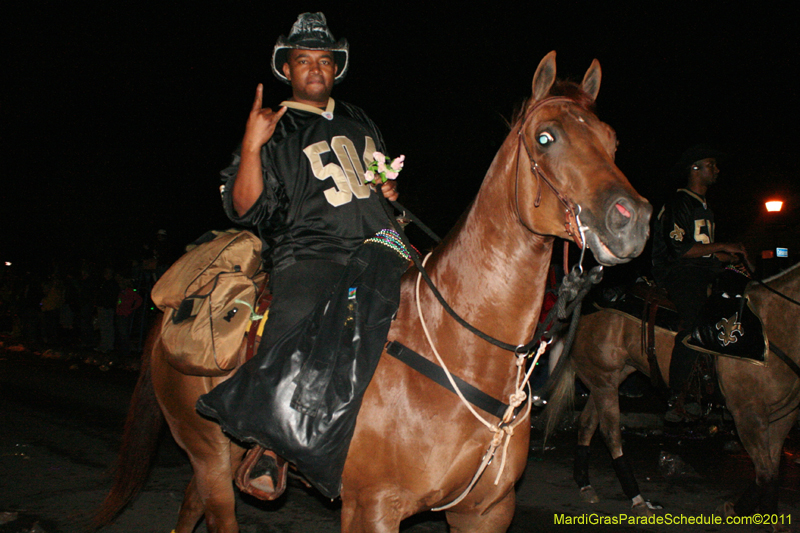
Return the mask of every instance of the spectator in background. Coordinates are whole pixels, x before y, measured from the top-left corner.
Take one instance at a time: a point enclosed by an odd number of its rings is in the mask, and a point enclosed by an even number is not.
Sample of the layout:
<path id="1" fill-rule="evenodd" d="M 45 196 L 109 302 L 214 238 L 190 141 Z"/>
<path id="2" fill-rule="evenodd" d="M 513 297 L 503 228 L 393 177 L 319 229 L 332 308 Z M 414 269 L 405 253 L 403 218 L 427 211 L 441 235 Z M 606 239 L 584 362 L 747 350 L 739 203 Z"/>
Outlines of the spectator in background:
<path id="1" fill-rule="evenodd" d="M 43 284 L 42 289 L 44 296 L 41 301 L 42 323 L 42 339 L 44 343 L 49 344 L 59 341 L 59 322 L 60 312 L 65 300 L 65 292 L 64 283 L 58 273 L 54 274 Z"/>
<path id="2" fill-rule="evenodd" d="M 96 293 L 98 289 L 98 283 L 96 277 L 88 263 L 84 263 L 81 268 L 79 278 L 76 282 L 77 286 L 75 298 L 75 302 L 80 339 L 80 346 L 84 348 L 91 348 L 97 344 L 93 324 L 94 311 L 97 298 Z"/>
<path id="3" fill-rule="evenodd" d="M 116 322 L 117 344 L 119 350 L 119 354 L 122 361 L 131 354 L 130 337 L 134 313 L 142 304 L 142 298 L 135 289 L 133 289 L 131 281 L 119 276 L 118 281 L 120 289 L 116 310 Z"/>
<path id="4" fill-rule="evenodd" d="M 95 350 L 105 354 L 110 354 L 114 348 L 114 319 L 120 290 L 117 282 L 114 277 L 114 270 L 108 266 L 104 271 L 103 278 L 98 289 L 96 297 L 96 303 L 100 333 L 100 343 Z"/>

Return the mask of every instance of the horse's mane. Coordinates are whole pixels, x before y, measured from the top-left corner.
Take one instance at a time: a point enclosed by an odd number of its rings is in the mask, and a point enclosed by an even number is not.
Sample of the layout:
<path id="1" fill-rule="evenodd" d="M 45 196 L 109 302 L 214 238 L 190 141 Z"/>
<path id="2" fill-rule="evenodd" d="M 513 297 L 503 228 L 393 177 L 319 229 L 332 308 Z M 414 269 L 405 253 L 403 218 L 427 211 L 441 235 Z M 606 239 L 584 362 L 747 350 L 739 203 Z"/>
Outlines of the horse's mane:
<path id="1" fill-rule="evenodd" d="M 584 92 L 579 84 L 568 80 L 556 80 L 548 94 L 547 97 L 565 97 L 574 100 L 579 107 L 593 114 L 596 114 L 596 108 L 595 101 L 585 92 Z M 515 125 L 524 118 L 532 98 L 530 97 L 523 102 L 519 109 L 516 110 L 511 123 Z"/>
<path id="2" fill-rule="evenodd" d="M 769 283 L 788 274 L 792 271 L 796 269 L 800 268 L 800 262 L 799 262 L 770 277 L 763 280 L 764 283 Z"/>

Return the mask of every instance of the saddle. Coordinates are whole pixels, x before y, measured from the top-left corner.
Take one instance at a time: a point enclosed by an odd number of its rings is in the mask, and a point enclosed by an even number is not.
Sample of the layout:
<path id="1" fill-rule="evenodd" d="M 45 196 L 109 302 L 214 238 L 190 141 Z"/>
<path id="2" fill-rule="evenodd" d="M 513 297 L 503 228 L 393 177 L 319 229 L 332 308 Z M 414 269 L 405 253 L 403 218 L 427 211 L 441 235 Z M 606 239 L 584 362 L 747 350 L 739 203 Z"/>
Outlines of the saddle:
<path id="1" fill-rule="evenodd" d="M 663 389 L 666 385 L 657 362 L 655 347 L 655 326 L 675 333 L 678 329 L 680 320 L 675 307 L 669 299 L 665 290 L 645 281 L 641 281 L 625 289 L 615 290 L 612 298 L 604 295 L 601 301 L 595 301 L 596 307 L 604 309 L 612 309 L 617 312 L 630 316 L 641 322 L 641 345 L 642 353 L 646 354 L 650 368 L 651 381 L 654 387 Z"/>
<path id="2" fill-rule="evenodd" d="M 731 297 L 728 292 L 716 290 L 700 313 L 700 326 L 695 327 L 690 335 L 675 342 L 682 342 L 692 349 L 710 355 L 736 358 L 756 364 L 764 365 L 768 344 L 760 318 L 751 307 L 749 297 Z M 629 315 L 641 321 L 641 340 L 642 352 L 647 355 L 652 385 L 659 388 L 666 386 L 657 361 L 655 349 L 655 327 L 674 332 L 679 330 L 680 321 L 675 307 L 669 299 L 665 290 L 645 282 L 638 282 L 624 292 L 622 296 L 600 307 L 613 309 L 621 313 Z"/>
<path id="3" fill-rule="evenodd" d="M 669 299 L 665 290 L 646 283 L 638 283 L 633 286 L 631 292 L 634 297 L 641 299 L 643 303 L 641 319 L 641 342 L 642 350 L 647 356 L 650 371 L 651 383 L 656 387 L 665 387 L 665 383 L 658 364 L 655 348 L 655 328 L 658 316 L 658 310 L 662 309 L 661 318 L 669 312 L 669 319 L 660 321 L 660 326 L 675 332 L 678 326 L 675 322 L 678 318 L 677 311 L 674 305 Z"/>

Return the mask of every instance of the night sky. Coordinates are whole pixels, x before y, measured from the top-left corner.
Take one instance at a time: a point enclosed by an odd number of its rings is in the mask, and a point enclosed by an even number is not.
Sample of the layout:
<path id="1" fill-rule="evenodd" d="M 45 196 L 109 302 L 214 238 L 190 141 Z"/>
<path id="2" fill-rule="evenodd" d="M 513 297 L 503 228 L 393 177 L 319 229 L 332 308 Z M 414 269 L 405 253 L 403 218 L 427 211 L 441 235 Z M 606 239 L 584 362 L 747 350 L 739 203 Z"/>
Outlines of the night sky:
<path id="1" fill-rule="evenodd" d="M 789 204 L 782 223 L 795 224 L 800 192 L 798 181 L 798 42 L 796 17 L 760 2 L 736 9 L 729 3 L 628 2 L 587 9 L 588 2 L 493 2 L 451 10 L 433 3 L 421 10 L 399 1 L 375 8 L 371 3 L 257 2 L 218 3 L 221 8 L 194 3 L 87 2 L 81 7 L 34 2 L 4 8 L 0 134 L 3 173 L 1 259 L 29 268 L 49 259 L 125 262 L 161 227 L 177 242 L 189 242 L 207 230 L 231 227 L 219 206 L 219 174 L 240 140 L 257 82 L 265 82 L 265 105 L 277 105 L 290 91 L 269 72 L 269 58 L 277 36 L 287 33 L 300 11 L 323 11 L 336 38 L 347 37 L 351 47 L 351 71 L 332 96 L 362 106 L 382 130 L 392 156 L 406 154 L 406 166 L 399 180 L 401 200 L 437 231 L 444 234 L 477 192 L 481 179 L 508 131 L 506 121 L 529 92 L 537 62 L 550 50 L 556 50 L 559 75 L 579 81 L 595 56 L 604 68 L 598 103 L 599 117 L 616 129 L 620 143 L 617 162 L 635 187 L 658 207 L 674 185 L 668 172 L 683 150 L 702 141 L 730 154 L 708 199 L 717 213 L 718 237 L 736 239 L 764 221 L 758 210 L 768 196 L 780 195 Z"/>

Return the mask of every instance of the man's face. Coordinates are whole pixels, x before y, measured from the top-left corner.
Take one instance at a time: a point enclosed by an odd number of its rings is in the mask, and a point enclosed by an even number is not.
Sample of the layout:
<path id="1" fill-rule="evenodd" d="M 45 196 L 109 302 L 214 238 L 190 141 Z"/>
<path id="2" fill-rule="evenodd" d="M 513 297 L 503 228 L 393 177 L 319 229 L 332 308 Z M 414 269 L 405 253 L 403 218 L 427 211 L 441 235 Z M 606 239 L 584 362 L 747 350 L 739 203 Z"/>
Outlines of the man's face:
<path id="1" fill-rule="evenodd" d="M 719 172 L 715 158 L 708 158 L 700 160 L 693 163 L 691 167 L 692 172 L 697 174 L 701 178 L 703 183 L 707 186 L 716 183 Z"/>
<path id="2" fill-rule="evenodd" d="M 333 52 L 321 50 L 302 50 L 294 49 L 289 51 L 287 62 L 283 66 L 283 72 L 287 79 L 291 82 L 294 100 L 305 104 L 323 106 L 327 104 L 337 71 L 337 67 L 334 61 Z"/>

